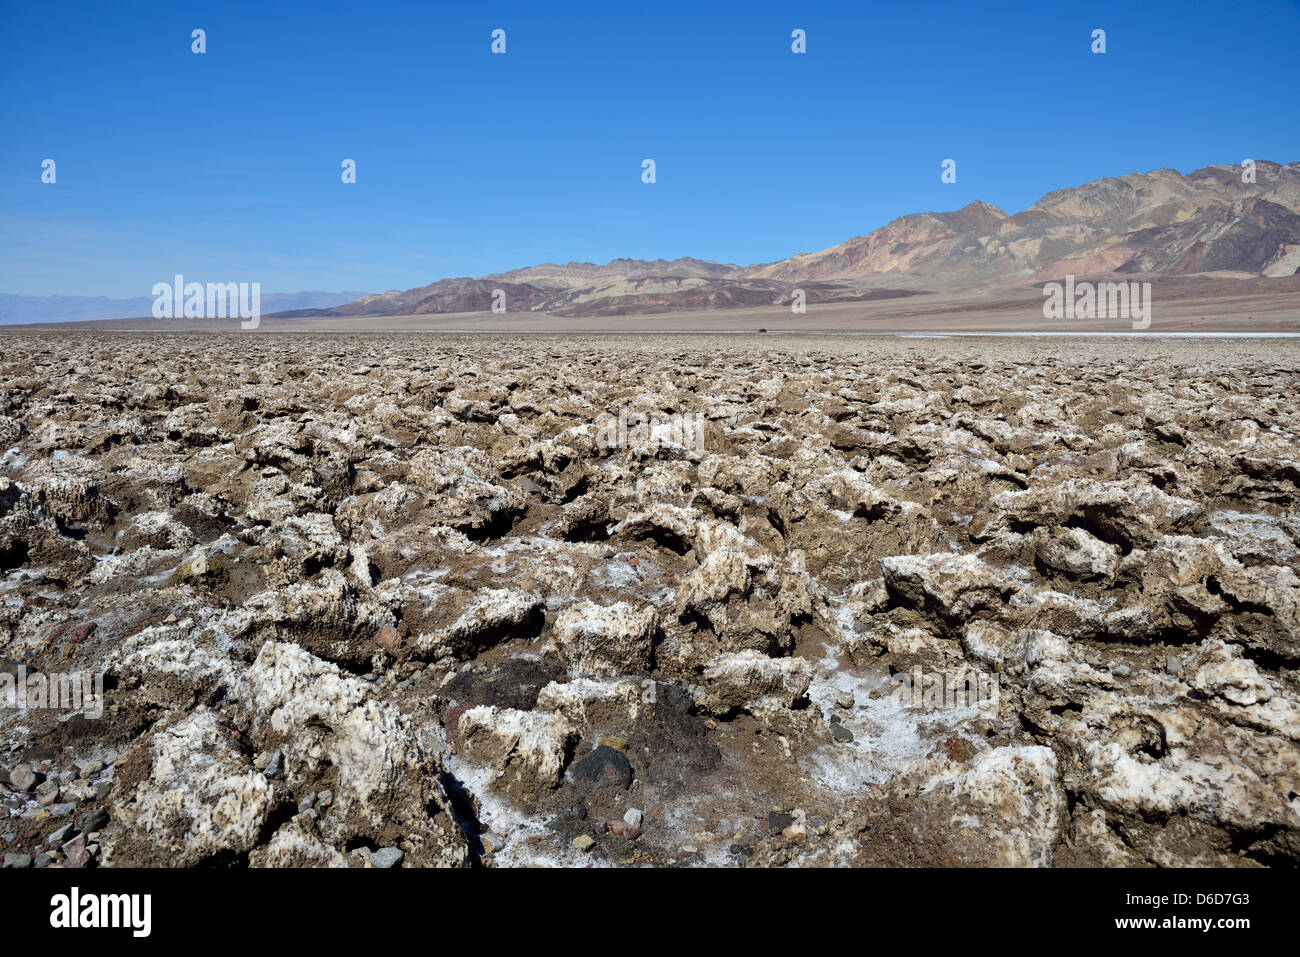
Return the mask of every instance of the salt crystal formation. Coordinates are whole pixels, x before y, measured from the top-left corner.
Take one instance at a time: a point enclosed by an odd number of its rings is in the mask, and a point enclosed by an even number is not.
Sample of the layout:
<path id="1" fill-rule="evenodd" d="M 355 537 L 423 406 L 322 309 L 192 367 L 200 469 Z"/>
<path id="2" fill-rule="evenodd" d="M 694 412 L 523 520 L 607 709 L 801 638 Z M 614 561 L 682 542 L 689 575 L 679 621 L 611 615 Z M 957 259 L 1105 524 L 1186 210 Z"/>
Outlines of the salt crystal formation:
<path id="1" fill-rule="evenodd" d="M 103 712 L 0 709 L 0 834 L 8 860 L 110 865 L 457 866 L 542 864 L 885 865 L 1268 865 L 1300 861 L 1299 354 L 1290 342 L 906 340 L 815 337 L 75 336 L 5 335 L 0 363 L 0 656 L 4 676 L 103 674 Z M 699 443 L 606 441 L 598 422 L 629 410 L 644 417 L 702 415 Z M 952 692 L 971 673 L 994 693 L 974 701 Z"/>

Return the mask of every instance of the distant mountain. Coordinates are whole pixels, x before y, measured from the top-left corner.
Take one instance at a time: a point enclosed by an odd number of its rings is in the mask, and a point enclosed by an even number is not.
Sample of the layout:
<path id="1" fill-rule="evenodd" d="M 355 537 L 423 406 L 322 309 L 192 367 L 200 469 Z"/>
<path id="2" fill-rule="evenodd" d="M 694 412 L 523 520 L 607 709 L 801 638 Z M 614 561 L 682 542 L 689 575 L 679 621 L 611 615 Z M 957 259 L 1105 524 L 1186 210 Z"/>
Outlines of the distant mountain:
<path id="1" fill-rule="evenodd" d="M 614 260 L 603 266 L 590 263 L 546 264 L 478 278 L 451 278 L 406 291 L 395 290 L 326 309 L 301 309 L 286 315 L 383 316 L 485 311 L 491 308 L 495 289 L 504 291 L 509 312 L 536 311 L 565 316 L 600 316 L 788 303 L 799 288 L 808 302 L 853 301 L 1017 283 L 1039 283 L 1071 273 L 1077 277 L 1207 275 L 1240 278 L 1294 275 L 1300 268 L 1300 165 L 1257 161 L 1255 183 L 1243 183 L 1239 166 L 1210 166 L 1187 175 L 1168 169 L 1104 179 L 1050 193 L 1014 216 L 984 202 L 975 202 L 957 211 L 906 215 L 870 233 L 817 252 L 802 253 L 778 262 L 743 267 L 688 258 L 670 261 Z"/>
<path id="2" fill-rule="evenodd" d="M 152 315 L 153 298 L 146 296 L 115 300 L 107 297 L 25 296 L 0 293 L 0 324 L 54 322 L 146 317 Z M 295 293 L 270 293 L 261 295 L 261 309 L 264 314 L 286 310 L 325 309 L 354 301 L 364 294 L 354 291 L 332 292 L 307 291 Z"/>
<path id="3" fill-rule="evenodd" d="M 909 288 L 969 288 L 1006 280 L 1039 281 L 1064 275 L 1097 276 L 1114 274 L 1173 275 L 1232 273 L 1242 277 L 1294 275 L 1300 265 L 1300 162 L 1286 166 L 1260 161 L 1253 184 L 1242 183 L 1239 166 L 1211 166 L 1188 175 L 1166 169 L 1102 180 L 1050 193 L 1026 210 L 1012 216 L 978 201 L 954 213 L 907 215 L 873 232 L 822 251 L 740 271 L 738 276 L 778 279 L 785 282 L 887 280 Z"/>

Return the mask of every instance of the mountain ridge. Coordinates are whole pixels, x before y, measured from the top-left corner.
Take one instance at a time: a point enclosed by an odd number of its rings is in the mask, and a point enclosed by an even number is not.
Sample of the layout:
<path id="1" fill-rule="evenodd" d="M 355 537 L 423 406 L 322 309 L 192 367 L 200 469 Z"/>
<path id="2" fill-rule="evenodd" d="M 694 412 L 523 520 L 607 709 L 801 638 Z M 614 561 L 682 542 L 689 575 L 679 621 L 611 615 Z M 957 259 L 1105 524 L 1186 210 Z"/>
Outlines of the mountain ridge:
<path id="1" fill-rule="evenodd" d="M 103 296 L 34 296 L 0 293 L 0 324 L 38 323 L 138 318 L 151 315 L 154 299 L 149 296 L 118 298 Z M 289 293 L 267 293 L 260 296 L 264 311 L 307 310 L 314 308 L 329 308 L 355 301 L 364 294 L 346 290 L 341 292 L 308 291 Z"/>
<path id="2" fill-rule="evenodd" d="M 445 278 L 410 290 L 394 290 L 326 310 L 297 310 L 280 316 L 384 316 L 489 311 L 500 289 L 509 312 L 532 311 L 572 317 L 633 314 L 761 305 L 788 305 L 801 290 L 806 302 L 845 302 L 1047 281 L 1073 274 L 1080 278 L 1184 276 L 1277 277 L 1300 271 L 1300 163 L 1256 162 L 1254 183 L 1244 183 L 1240 166 L 1208 166 L 1187 174 L 1168 168 L 1104 178 L 1050 192 L 1014 215 L 978 199 L 957 210 L 905 214 L 870 232 L 824 248 L 769 263 L 741 266 L 688 257 L 651 261 L 619 258 L 602 265 L 589 262 L 545 263 L 480 277 Z"/>

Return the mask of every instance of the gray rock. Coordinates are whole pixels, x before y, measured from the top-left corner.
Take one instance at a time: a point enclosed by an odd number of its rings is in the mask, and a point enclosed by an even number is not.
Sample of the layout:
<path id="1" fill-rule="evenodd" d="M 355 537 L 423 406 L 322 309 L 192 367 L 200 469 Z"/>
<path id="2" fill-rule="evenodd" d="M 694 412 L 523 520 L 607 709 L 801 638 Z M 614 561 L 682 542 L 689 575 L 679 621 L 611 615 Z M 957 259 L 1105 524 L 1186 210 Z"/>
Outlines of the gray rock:
<path id="1" fill-rule="evenodd" d="M 630 808 L 623 816 L 624 821 L 634 827 L 641 827 L 643 822 L 643 814 L 641 810 L 634 808 Z"/>
<path id="2" fill-rule="evenodd" d="M 1119 677 L 1127 677 L 1131 675 L 1132 670 L 1127 664 L 1120 664 L 1112 666 L 1111 671 L 1112 675 Z"/>
<path id="3" fill-rule="evenodd" d="M 832 738 L 837 742 L 846 743 L 854 741 L 854 734 L 847 728 L 837 721 L 832 720 L 829 727 Z"/>
<path id="4" fill-rule="evenodd" d="M 276 780 L 282 778 L 284 769 L 284 757 L 281 750 L 277 750 L 270 755 L 263 772 L 268 779 Z"/>
<path id="5" fill-rule="evenodd" d="M 86 834 L 100 830 L 108 823 L 109 817 L 107 811 L 101 808 L 96 808 L 80 813 L 76 818 L 78 830 Z"/>
<path id="6" fill-rule="evenodd" d="M 73 823 L 67 823 L 62 826 L 50 834 L 49 839 L 50 846 L 62 845 L 66 841 L 76 832 Z"/>
<path id="7" fill-rule="evenodd" d="M 634 777 L 634 771 L 626 756 L 617 750 L 601 744 L 591 752 L 571 765 L 567 773 L 568 778 L 588 791 L 606 782 L 613 783 L 625 789 L 631 785 Z"/>
<path id="8" fill-rule="evenodd" d="M 78 771 L 83 778 L 89 778 L 95 774 L 99 773 L 104 767 L 104 762 L 100 760 L 89 760 L 78 765 Z"/>
<path id="9" fill-rule="evenodd" d="M 1184 667 L 1182 663 L 1177 657 L 1169 656 L 1166 661 L 1165 668 L 1166 673 L 1172 676 L 1181 676 L 1184 671 Z"/>
<path id="10" fill-rule="evenodd" d="M 404 853 L 401 849 L 389 847 L 380 849 L 371 853 L 370 860 L 372 865 L 377 868 L 387 869 L 398 865 L 404 857 Z"/>
<path id="11" fill-rule="evenodd" d="M 32 855 L 25 853 L 12 852 L 4 854 L 3 867 L 8 868 L 21 869 L 30 867 L 32 863 Z"/>
<path id="12" fill-rule="evenodd" d="M 65 802 L 55 804 L 50 807 L 49 812 L 53 817 L 63 817 L 73 813 L 77 807 L 76 802 Z"/>

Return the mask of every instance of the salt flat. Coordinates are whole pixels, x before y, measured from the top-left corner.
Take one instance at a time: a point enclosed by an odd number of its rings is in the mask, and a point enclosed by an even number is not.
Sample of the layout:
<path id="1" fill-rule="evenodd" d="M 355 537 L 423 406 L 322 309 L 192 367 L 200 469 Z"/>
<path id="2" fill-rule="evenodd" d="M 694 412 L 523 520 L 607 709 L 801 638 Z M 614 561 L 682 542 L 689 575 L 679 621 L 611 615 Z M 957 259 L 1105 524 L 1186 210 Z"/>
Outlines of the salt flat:
<path id="1" fill-rule="evenodd" d="M 0 336 L 0 657 L 5 675 L 103 674 L 103 714 L 0 710 L 10 851 L 33 851 L 64 823 L 86 820 L 100 864 L 364 865 L 374 854 L 416 865 L 568 863 L 676 865 L 1249 865 L 1293 863 L 1300 854 L 1300 681 L 1300 525 L 1294 507 L 1300 475 L 1300 342 L 1290 339 L 978 337 L 932 338 L 790 334 L 364 334 L 342 330 L 315 335 L 8 332 Z M 41 816 L 51 780 L 65 817 Z M 972 674 L 997 694 L 961 698 Z"/>

